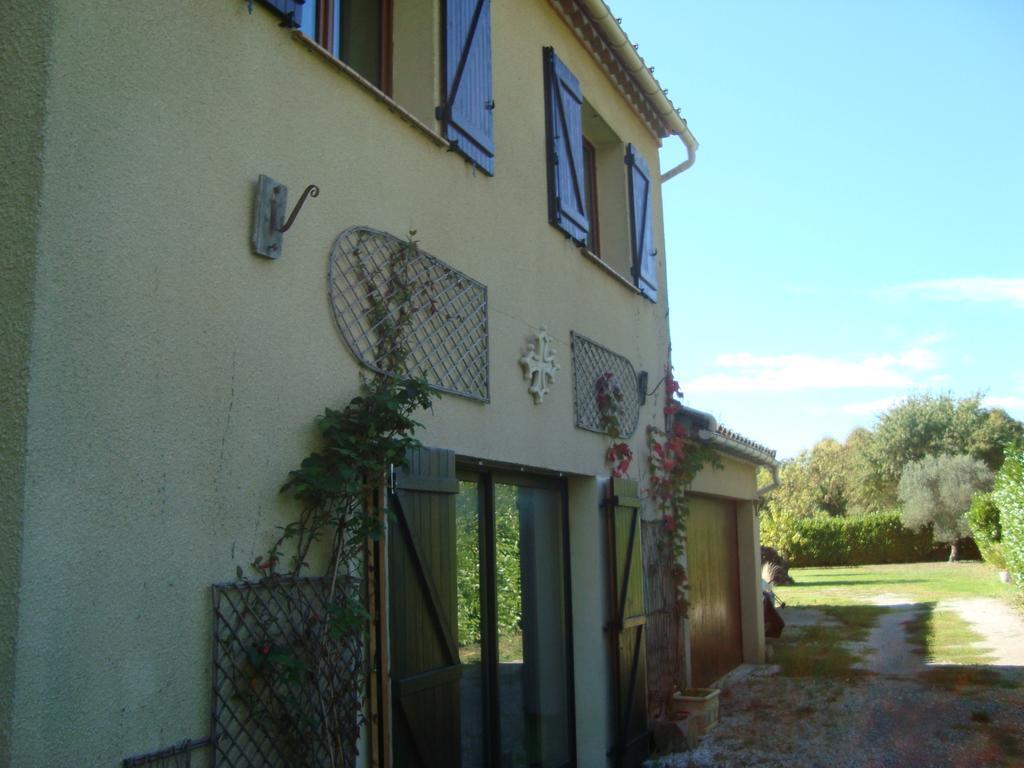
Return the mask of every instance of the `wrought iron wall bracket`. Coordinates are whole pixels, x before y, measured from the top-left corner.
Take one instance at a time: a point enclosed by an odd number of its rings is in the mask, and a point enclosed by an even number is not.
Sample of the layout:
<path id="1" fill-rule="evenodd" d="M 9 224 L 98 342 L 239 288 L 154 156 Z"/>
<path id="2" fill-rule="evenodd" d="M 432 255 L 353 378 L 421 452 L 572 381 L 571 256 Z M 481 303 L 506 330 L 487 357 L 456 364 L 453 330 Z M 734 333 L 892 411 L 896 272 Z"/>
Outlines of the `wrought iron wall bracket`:
<path id="1" fill-rule="evenodd" d="M 293 224 L 297 215 L 308 197 L 318 197 L 320 188 L 312 184 L 306 187 L 298 203 L 286 222 L 284 218 L 287 207 L 287 187 L 266 176 L 261 174 L 257 182 L 252 237 L 253 248 L 256 254 L 271 259 L 277 259 L 282 255 L 283 243 L 283 235 Z"/>

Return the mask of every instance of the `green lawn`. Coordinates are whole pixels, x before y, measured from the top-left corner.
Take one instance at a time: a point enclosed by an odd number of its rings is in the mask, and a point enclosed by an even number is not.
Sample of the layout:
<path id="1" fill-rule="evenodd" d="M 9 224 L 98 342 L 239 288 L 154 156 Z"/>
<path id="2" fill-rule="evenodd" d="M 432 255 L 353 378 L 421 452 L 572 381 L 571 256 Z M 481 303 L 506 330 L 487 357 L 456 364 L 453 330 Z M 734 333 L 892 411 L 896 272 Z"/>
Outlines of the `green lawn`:
<path id="1" fill-rule="evenodd" d="M 933 602 L 939 599 L 963 597 L 998 597 L 1010 600 L 1014 594 L 1012 588 L 998 580 L 994 569 L 987 564 L 978 562 L 946 562 L 822 568 L 797 568 L 790 571 L 796 585 L 776 588 L 778 596 L 792 606 L 844 605 L 860 605 L 871 602 L 873 598 L 886 594 L 910 598 L 915 602 Z"/>
<path id="2" fill-rule="evenodd" d="M 858 675 L 850 666 L 858 660 L 858 654 L 842 643 L 864 641 L 881 614 L 891 609 L 874 604 L 874 600 L 883 596 L 894 601 L 905 601 L 919 605 L 915 617 L 906 627 L 908 639 L 930 663 L 980 665 L 990 661 L 989 654 L 973 644 L 982 639 L 954 610 L 936 610 L 936 603 L 942 599 L 972 597 L 994 597 L 1013 601 L 1013 589 L 998 580 L 994 568 L 984 563 L 962 562 L 791 569 L 796 584 L 775 589 L 789 607 L 815 607 L 839 622 L 837 627 L 815 627 L 786 633 L 775 645 L 776 660 L 787 675 L 798 676 L 848 677 Z"/>

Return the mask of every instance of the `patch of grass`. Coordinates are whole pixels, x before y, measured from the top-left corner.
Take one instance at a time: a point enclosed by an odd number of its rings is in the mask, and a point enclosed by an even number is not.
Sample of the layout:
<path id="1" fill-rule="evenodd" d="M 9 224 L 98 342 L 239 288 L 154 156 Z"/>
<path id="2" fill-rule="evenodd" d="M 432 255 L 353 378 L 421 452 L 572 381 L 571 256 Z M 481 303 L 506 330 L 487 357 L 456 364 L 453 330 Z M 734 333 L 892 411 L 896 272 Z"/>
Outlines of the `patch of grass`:
<path id="1" fill-rule="evenodd" d="M 776 592 L 786 603 L 795 606 L 839 605 L 864 603 L 884 594 L 897 594 L 914 602 L 934 601 L 945 598 L 970 597 L 995 597 L 1011 600 L 1014 594 L 1013 587 L 999 582 L 994 567 L 982 562 L 959 562 L 955 563 L 922 563 L 820 568 L 792 568 L 790 572 L 797 584 L 777 587 Z"/>
<path id="2" fill-rule="evenodd" d="M 922 681 L 941 689 L 959 692 L 967 688 L 978 687 L 1013 689 L 1020 687 L 1015 683 L 1006 679 L 996 671 L 989 668 L 960 665 L 932 667 L 918 674 L 917 678 Z"/>
<path id="3" fill-rule="evenodd" d="M 947 610 L 935 610 L 935 603 L 924 603 L 913 619 L 906 623 L 905 627 L 908 641 L 915 647 L 915 651 L 924 656 L 927 663 L 945 663 L 971 665 L 985 664 L 992 661 L 992 655 L 974 644 L 985 639 L 972 629 L 970 624 L 953 611 Z"/>
<path id="4" fill-rule="evenodd" d="M 866 640 L 871 631 L 876 625 L 880 616 L 891 611 L 889 607 L 863 604 L 857 605 L 828 605 L 820 606 L 821 611 L 839 622 L 845 630 L 843 640 L 861 642 Z"/>
<path id="5" fill-rule="evenodd" d="M 848 680 L 861 677 L 866 673 L 851 666 L 860 661 L 861 657 L 842 644 L 849 639 L 848 632 L 845 628 L 816 625 L 790 632 L 774 642 L 773 662 L 780 666 L 781 674 L 792 677 L 834 678 Z"/>

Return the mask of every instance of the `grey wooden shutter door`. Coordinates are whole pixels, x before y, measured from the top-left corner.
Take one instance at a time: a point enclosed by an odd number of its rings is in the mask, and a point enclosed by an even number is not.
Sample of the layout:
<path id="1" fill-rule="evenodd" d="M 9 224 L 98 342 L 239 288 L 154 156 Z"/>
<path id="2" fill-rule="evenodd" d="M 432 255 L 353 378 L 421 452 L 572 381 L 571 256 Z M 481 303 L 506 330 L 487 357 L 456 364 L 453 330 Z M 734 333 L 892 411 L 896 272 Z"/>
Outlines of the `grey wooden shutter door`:
<path id="1" fill-rule="evenodd" d="M 589 228 L 583 167 L 582 96 L 578 80 L 555 54 L 553 48 L 544 48 L 545 66 L 546 118 L 548 161 L 549 221 L 581 246 L 585 245 Z"/>
<path id="2" fill-rule="evenodd" d="M 652 211 L 652 194 L 649 170 L 645 160 L 630 143 L 627 148 L 625 160 L 628 169 L 632 255 L 633 259 L 633 275 L 636 286 L 646 297 L 653 301 L 657 300 L 658 283 L 657 272 L 657 252 L 653 238 Z"/>
<path id="3" fill-rule="evenodd" d="M 406 468 L 397 470 L 388 505 L 393 515 L 389 528 L 389 590 L 393 745 L 394 765 L 406 768 L 455 768 L 460 763 L 460 662 L 457 645 L 455 513 L 458 488 L 453 451 L 425 447 L 409 451 Z"/>
<path id="4" fill-rule="evenodd" d="M 445 103 L 439 111 L 439 118 L 444 124 L 445 137 L 453 143 L 455 149 L 488 174 L 493 174 L 495 149 L 493 137 L 493 99 L 490 24 L 490 0 L 445 0 L 444 8 L 445 50 Z"/>
<path id="5" fill-rule="evenodd" d="M 612 479 L 606 503 L 611 605 L 609 630 L 612 634 L 612 650 L 614 701 L 614 741 L 611 753 L 616 768 L 635 768 L 648 756 L 650 739 L 647 717 L 645 610 L 644 604 L 640 504 L 637 481 L 624 479 Z"/>

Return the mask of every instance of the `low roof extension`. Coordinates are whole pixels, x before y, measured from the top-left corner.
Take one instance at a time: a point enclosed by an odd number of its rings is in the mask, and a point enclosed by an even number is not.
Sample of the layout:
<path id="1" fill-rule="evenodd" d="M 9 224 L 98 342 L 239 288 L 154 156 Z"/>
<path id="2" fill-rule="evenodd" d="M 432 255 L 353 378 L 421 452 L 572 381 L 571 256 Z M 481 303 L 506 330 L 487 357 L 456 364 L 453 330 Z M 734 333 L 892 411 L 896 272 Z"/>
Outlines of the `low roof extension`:
<path id="1" fill-rule="evenodd" d="M 776 451 L 752 440 L 719 424 L 711 414 L 684 406 L 675 416 L 676 423 L 682 426 L 694 438 L 722 452 L 758 465 L 774 468 L 780 464 L 776 457 Z"/>

